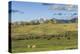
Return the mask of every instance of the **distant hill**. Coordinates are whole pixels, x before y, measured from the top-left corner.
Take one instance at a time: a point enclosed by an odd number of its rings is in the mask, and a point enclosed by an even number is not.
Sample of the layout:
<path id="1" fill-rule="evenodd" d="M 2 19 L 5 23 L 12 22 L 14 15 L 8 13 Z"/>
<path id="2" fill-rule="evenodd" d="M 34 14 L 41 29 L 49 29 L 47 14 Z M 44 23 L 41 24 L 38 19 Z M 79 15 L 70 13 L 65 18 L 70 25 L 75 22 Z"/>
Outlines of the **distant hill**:
<path id="1" fill-rule="evenodd" d="M 53 23 L 51 24 L 62 23 L 78 23 L 78 18 L 76 17 L 73 18 L 69 20 L 67 19 L 63 20 L 65 19 L 58 19 L 54 18 L 45 20 L 42 18 L 38 20 L 33 20 L 29 22 L 26 21 L 22 22 L 24 21 L 20 22 L 15 22 L 11 24 L 16 25 L 35 25 L 47 23 Z"/>
<path id="2" fill-rule="evenodd" d="M 76 17 L 74 18 L 73 18 L 69 20 L 59 19 L 54 19 L 53 17 L 53 20 L 56 20 L 58 24 L 59 23 L 78 23 L 78 18 Z"/>
<path id="3" fill-rule="evenodd" d="M 78 23 L 78 18 L 74 18 L 70 20 L 70 21 L 74 23 L 74 22 L 77 23 Z"/>

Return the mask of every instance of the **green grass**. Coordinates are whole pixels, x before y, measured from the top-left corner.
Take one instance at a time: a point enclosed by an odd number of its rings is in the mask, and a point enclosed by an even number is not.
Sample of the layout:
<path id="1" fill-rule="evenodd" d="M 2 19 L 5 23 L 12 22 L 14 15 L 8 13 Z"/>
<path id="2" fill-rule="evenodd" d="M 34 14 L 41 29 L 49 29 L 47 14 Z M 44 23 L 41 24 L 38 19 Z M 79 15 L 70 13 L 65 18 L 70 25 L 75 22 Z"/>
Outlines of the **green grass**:
<path id="1" fill-rule="evenodd" d="M 12 37 L 11 35 L 12 39 L 12 50 L 13 54 L 15 52 L 28 52 L 39 51 L 43 51 L 58 50 L 62 50 L 73 49 L 77 49 L 78 48 L 77 44 L 78 46 L 77 39 L 78 41 L 77 30 L 77 24 L 75 23 L 71 23 L 69 24 L 47 24 L 33 25 L 18 26 L 16 27 L 12 26 Z M 47 38 L 43 39 L 44 38 L 36 39 L 28 39 L 30 40 L 24 39 L 27 37 L 31 35 L 34 37 L 38 36 L 43 37 L 44 35 L 45 34 Z M 56 37 L 56 36 L 51 38 L 50 40 L 46 39 L 50 37 L 50 35 L 58 35 L 56 34 L 60 34 L 64 37 L 60 37 L 60 39 L 56 39 L 60 36 Z M 36 47 L 34 48 L 27 48 L 27 45 L 36 45 Z M 66 38 L 64 35 L 64 33 L 67 31 L 71 31 L 67 36 Z M 22 40 L 18 39 L 20 38 L 24 38 Z M 69 36 L 70 39 L 68 39 Z"/>
<path id="2" fill-rule="evenodd" d="M 26 52 L 39 51 L 44 51 L 48 50 L 46 51 L 51 50 L 64 50 L 65 49 L 66 50 L 72 48 L 73 49 L 77 48 L 77 40 L 68 40 L 70 41 L 66 40 L 64 42 L 64 38 L 63 40 L 51 39 L 53 40 L 46 40 L 42 39 L 40 40 L 23 40 L 13 41 L 12 44 L 12 50 L 13 48 L 12 52 Z M 34 45 L 35 43 L 36 47 L 37 48 L 27 48 L 27 45 Z"/>

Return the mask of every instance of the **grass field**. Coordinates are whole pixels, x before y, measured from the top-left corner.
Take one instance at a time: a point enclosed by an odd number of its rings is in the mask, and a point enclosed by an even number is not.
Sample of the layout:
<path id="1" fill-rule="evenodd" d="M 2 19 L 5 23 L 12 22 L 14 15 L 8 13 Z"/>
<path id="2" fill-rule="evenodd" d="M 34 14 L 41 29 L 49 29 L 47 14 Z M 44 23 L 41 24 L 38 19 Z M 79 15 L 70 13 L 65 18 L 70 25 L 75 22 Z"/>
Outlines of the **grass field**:
<path id="1" fill-rule="evenodd" d="M 78 33 L 77 35 L 78 32 L 77 27 L 77 23 L 65 23 L 61 24 L 57 23 L 59 24 L 55 24 L 47 23 L 49 24 L 45 24 L 33 25 L 26 25 L 22 26 L 20 25 L 16 26 L 12 26 L 11 28 L 11 32 L 12 44 L 12 50 L 13 54 L 15 52 L 30 52 L 39 51 L 43 51 L 58 50 L 62 50 L 73 49 L 77 49 L 78 48 L 77 44 L 78 46 L 78 41 L 77 43 L 78 37 Z M 34 45 L 37 46 L 33 48 L 31 47 L 27 47 L 28 45 L 32 46 Z"/>

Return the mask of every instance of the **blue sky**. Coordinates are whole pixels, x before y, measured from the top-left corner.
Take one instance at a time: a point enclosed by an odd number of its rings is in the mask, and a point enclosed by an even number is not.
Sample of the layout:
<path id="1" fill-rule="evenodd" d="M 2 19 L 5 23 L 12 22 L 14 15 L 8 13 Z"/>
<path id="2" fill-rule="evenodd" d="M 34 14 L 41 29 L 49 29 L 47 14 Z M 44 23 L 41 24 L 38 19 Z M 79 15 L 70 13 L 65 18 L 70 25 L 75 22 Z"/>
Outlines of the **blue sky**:
<path id="1" fill-rule="evenodd" d="M 12 1 L 11 6 L 10 12 L 12 17 L 11 18 L 13 22 L 16 21 L 27 21 L 34 20 L 42 18 L 47 19 L 53 18 L 60 19 L 70 19 L 75 17 L 79 14 L 77 14 L 78 10 L 76 9 L 78 9 L 77 5 L 68 5 L 60 4 L 56 4 L 52 3 L 54 4 L 42 3 L 28 2 L 22 2 L 16 1 Z"/>

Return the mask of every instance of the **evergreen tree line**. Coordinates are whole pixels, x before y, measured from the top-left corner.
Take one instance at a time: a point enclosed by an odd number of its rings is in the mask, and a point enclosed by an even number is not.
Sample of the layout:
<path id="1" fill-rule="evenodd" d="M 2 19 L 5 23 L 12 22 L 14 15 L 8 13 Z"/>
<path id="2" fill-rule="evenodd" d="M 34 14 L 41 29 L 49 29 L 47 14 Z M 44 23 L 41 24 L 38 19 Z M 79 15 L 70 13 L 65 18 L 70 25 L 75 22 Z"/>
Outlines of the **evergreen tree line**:
<path id="1" fill-rule="evenodd" d="M 60 23 L 77 23 L 79 21 L 77 20 L 79 19 L 75 18 L 68 20 L 63 20 L 52 18 L 53 19 L 49 19 L 43 20 L 45 19 L 41 18 L 38 20 L 32 20 L 28 22 L 29 21 L 23 21 L 11 23 L 13 25 L 35 25 L 48 23 L 53 23 L 51 24 Z"/>

